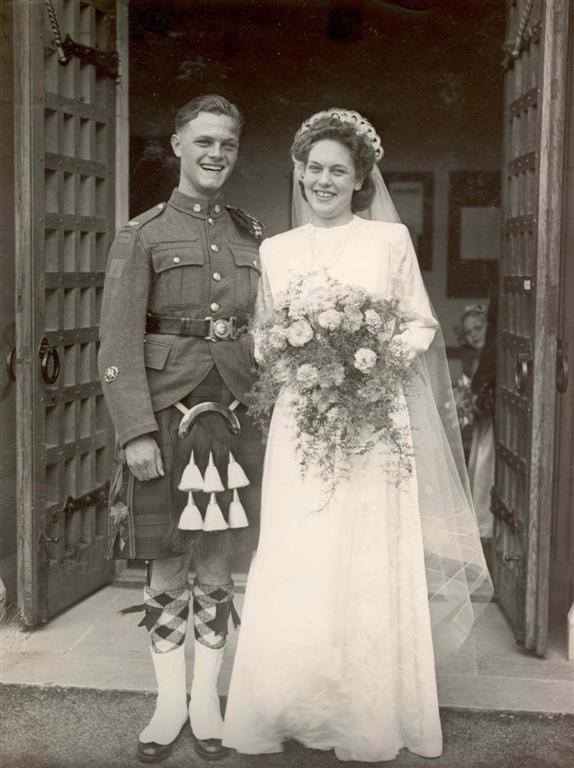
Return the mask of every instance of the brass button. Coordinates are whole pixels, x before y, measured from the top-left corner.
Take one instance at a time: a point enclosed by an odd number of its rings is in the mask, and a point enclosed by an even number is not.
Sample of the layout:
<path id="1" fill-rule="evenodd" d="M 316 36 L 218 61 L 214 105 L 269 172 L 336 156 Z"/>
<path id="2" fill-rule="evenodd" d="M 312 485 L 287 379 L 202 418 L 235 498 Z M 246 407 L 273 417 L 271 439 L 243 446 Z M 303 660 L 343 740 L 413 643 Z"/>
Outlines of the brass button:
<path id="1" fill-rule="evenodd" d="M 221 280 L 221 274 L 217 272 L 214 272 L 213 275 L 213 279 L 218 282 Z"/>
<path id="2" fill-rule="evenodd" d="M 216 213 L 220 213 L 221 209 L 220 205 L 218 204 L 217 203 L 214 207 L 215 214 Z"/>
<path id="3" fill-rule="evenodd" d="M 210 226 L 214 226 L 215 222 L 213 218 L 208 216 L 207 221 Z"/>
<path id="4" fill-rule="evenodd" d="M 216 312 L 220 309 L 219 303 L 213 302 L 210 306 L 211 311 Z"/>
<path id="5" fill-rule="evenodd" d="M 173 259 L 173 263 L 178 264 L 181 262 L 181 258 L 178 256 L 174 256 Z"/>
<path id="6" fill-rule="evenodd" d="M 254 259 L 253 262 L 253 263 L 256 267 L 258 265 L 257 260 Z"/>
<path id="7" fill-rule="evenodd" d="M 193 205 L 193 211 L 198 213 L 201 212 L 202 209 L 200 204 L 198 203 L 197 203 Z"/>
<path id="8" fill-rule="evenodd" d="M 216 253 L 220 250 L 218 245 L 214 244 L 211 244 L 210 248 L 211 250 L 212 251 Z"/>

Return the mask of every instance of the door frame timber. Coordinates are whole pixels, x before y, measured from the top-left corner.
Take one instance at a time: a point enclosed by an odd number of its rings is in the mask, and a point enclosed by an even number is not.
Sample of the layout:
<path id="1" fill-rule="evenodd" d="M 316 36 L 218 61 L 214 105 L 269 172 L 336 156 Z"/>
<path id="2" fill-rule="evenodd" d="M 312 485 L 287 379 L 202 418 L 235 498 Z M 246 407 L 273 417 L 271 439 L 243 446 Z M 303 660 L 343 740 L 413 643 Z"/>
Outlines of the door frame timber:
<path id="1" fill-rule="evenodd" d="M 15 81 L 15 153 L 16 240 L 16 417 L 18 426 L 16 440 L 17 474 L 16 478 L 18 535 L 17 556 L 18 580 L 18 604 L 25 624 L 32 625 L 44 620 L 42 606 L 45 602 L 41 594 L 46 585 L 42 575 L 46 567 L 40 560 L 37 543 L 40 535 L 40 520 L 35 508 L 36 501 L 45 506 L 46 497 L 41 478 L 33 476 L 45 447 L 36 433 L 40 408 L 41 386 L 37 376 L 33 376 L 33 362 L 37 354 L 34 344 L 38 337 L 38 322 L 35 298 L 35 264 L 39 254 L 41 221 L 34 220 L 33 211 L 39 210 L 43 185 L 36 183 L 43 171 L 43 105 L 40 79 L 34 75 L 43 69 L 44 47 L 34 45 L 32 41 L 41 39 L 42 16 L 38 12 L 37 5 L 29 0 L 19 0 L 13 3 Z"/>
<path id="2" fill-rule="evenodd" d="M 562 243 L 563 180 L 564 166 L 567 62 L 569 0 L 552 0 L 544 2 L 542 71 L 539 83 L 540 115 L 540 147 L 537 213 L 537 252 L 534 347 L 532 393 L 532 441 L 528 491 L 530 502 L 525 618 L 525 648 L 543 655 L 546 649 L 548 626 L 551 519 L 553 506 L 555 434 L 557 341 L 559 317 L 559 284 Z"/>

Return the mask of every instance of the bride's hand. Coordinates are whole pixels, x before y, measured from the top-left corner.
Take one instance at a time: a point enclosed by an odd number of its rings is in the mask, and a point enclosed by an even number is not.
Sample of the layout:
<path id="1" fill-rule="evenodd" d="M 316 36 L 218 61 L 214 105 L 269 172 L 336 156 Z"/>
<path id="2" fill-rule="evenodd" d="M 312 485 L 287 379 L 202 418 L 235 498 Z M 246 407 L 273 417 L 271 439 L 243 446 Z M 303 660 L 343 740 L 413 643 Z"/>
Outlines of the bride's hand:
<path id="1" fill-rule="evenodd" d="M 252 330 L 253 348 L 253 353 L 255 361 L 258 366 L 263 366 L 266 362 L 265 357 L 265 353 L 266 347 L 263 346 L 264 342 L 264 334 L 256 330 Z"/>

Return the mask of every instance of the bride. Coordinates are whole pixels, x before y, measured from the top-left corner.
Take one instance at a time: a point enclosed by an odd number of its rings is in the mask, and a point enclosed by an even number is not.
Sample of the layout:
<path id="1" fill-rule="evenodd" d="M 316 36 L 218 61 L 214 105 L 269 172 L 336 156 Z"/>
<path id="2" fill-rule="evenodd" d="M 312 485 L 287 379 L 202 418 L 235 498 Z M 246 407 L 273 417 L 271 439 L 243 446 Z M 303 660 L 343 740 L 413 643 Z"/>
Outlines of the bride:
<path id="1" fill-rule="evenodd" d="M 302 474 L 296 447 L 296 426 L 284 392 L 279 398 L 272 417 L 264 471 L 260 544 L 249 574 L 240 636 L 233 670 L 222 743 L 248 754 L 280 752 L 287 738 L 319 750 L 333 749 L 340 760 L 391 761 L 402 747 L 422 756 L 435 757 L 443 752 L 434 660 L 457 650 L 469 634 L 476 613 L 469 597 L 480 589 L 483 601 L 490 586 L 471 503 L 442 338 L 424 286 L 407 228 L 400 223 L 376 165 L 383 151 L 374 127 L 355 112 L 334 109 L 310 117 L 297 133 L 292 149 L 294 164 L 294 215 L 299 227 L 264 241 L 261 248 L 263 272 L 260 312 L 295 279 L 315 272 L 400 302 L 401 324 L 393 342 L 406 352 L 414 373 L 394 417 L 398 425 L 407 426 L 415 470 L 401 484 L 393 474 L 394 456 L 383 441 L 365 454 L 353 456 L 350 469 L 318 512 L 323 487 L 316 472 Z"/>

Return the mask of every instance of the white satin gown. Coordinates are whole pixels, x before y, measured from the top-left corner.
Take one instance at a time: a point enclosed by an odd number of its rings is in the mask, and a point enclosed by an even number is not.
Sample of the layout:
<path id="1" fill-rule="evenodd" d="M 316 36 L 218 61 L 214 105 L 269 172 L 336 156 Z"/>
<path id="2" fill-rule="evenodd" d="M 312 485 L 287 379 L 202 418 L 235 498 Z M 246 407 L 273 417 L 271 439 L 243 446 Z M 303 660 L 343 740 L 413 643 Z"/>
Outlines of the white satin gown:
<path id="1" fill-rule="evenodd" d="M 440 756 L 442 743 L 418 501 L 416 469 L 402 489 L 394 481 L 390 457 L 382 447 L 354 459 L 349 477 L 343 481 L 326 509 L 316 512 L 322 498 L 319 478 L 311 472 L 303 480 L 294 447 L 294 422 L 281 397 L 273 414 L 265 460 L 260 543 L 249 574 L 237 652 L 232 673 L 222 743 L 248 755 L 281 752 L 285 740 L 294 739 L 308 747 L 323 750 L 333 749 L 340 760 L 391 761 L 402 747 L 425 757 Z M 366 221 L 355 217 L 349 225 L 321 230 L 309 224 L 264 241 L 261 256 L 273 296 L 284 289 L 293 277 L 317 270 L 318 261 L 339 281 L 377 291 L 383 297 L 399 296 L 406 317 L 400 339 L 413 357 L 431 344 L 436 326 L 407 229 L 401 224 Z M 397 422 L 408 425 L 407 405 L 397 413 Z"/>

